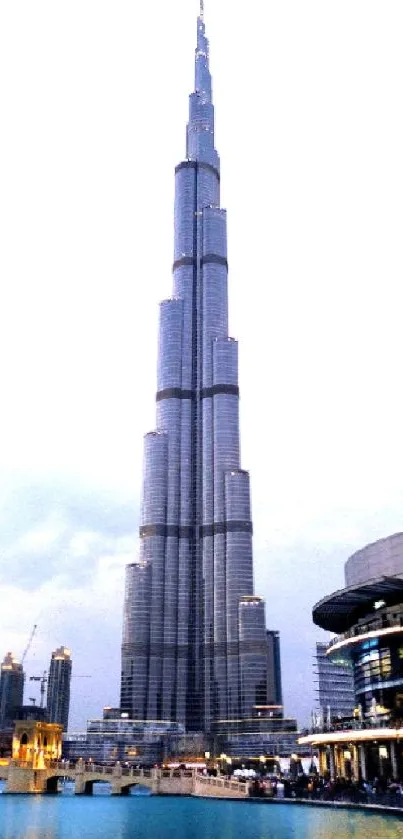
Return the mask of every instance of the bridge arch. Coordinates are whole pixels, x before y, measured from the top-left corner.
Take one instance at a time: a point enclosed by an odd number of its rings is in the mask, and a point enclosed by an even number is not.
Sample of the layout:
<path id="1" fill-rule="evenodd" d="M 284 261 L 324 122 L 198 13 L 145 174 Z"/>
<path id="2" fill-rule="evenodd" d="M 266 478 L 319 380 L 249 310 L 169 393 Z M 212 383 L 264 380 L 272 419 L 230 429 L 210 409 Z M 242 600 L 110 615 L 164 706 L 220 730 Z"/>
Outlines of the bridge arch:
<path id="1" fill-rule="evenodd" d="M 94 777 L 85 781 L 83 793 L 85 795 L 93 795 L 94 784 L 99 784 L 108 785 L 112 789 L 112 776 L 105 777 L 105 775 L 101 775 L 98 777 Z"/>
<path id="2" fill-rule="evenodd" d="M 121 778 L 121 795 L 126 796 L 130 795 L 132 788 L 136 787 L 140 790 L 144 791 L 144 793 L 152 794 L 151 784 L 144 783 L 144 781 L 137 779 L 127 779 L 127 781 Z"/>
<path id="3" fill-rule="evenodd" d="M 74 775 L 69 775 L 69 772 L 63 773 L 59 772 L 48 776 L 46 783 L 46 787 L 45 792 L 50 794 L 54 794 L 59 793 L 58 786 L 58 782 L 62 780 L 67 780 L 75 784 L 76 779 Z"/>

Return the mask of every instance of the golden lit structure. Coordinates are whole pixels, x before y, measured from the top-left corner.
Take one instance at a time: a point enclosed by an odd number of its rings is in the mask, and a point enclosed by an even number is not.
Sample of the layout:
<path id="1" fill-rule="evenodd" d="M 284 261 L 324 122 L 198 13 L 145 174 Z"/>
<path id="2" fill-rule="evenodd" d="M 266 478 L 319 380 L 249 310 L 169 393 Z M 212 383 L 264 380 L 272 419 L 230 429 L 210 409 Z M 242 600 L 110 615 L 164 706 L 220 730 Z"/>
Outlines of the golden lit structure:
<path id="1" fill-rule="evenodd" d="M 320 732 L 299 738 L 298 743 L 318 750 L 320 771 L 322 775 L 329 774 L 333 779 L 337 776 L 368 780 L 374 774 L 370 770 L 369 764 L 376 764 L 378 773 L 381 777 L 385 774 L 396 778 L 400 776 L 400 767 L 402 760 L 403 728 L 386 728 L 386 727 L 326 732 Z"/>
<path id="2" fill-rule="evenodd" d="M 12 760 L 17 761 L 22 761 L 34 769 L 43 769 L 52 760 L 57 760 L 61 758 L 62 748 L 62 726 L 57 724 L 53 724 L 40 721 L 21 720 L 16 722 L 14 732 L 12 746 Z"/>
<path id="3" fill-rule="evenodd" d="M 61 758 L 62 746 L 62 726 L 41 721 L 25 720 L 16 721 L 12 744 L 12 758 L 8 763 L 6 793 L 34 793 L 46 791 L 49 769 Z"/>

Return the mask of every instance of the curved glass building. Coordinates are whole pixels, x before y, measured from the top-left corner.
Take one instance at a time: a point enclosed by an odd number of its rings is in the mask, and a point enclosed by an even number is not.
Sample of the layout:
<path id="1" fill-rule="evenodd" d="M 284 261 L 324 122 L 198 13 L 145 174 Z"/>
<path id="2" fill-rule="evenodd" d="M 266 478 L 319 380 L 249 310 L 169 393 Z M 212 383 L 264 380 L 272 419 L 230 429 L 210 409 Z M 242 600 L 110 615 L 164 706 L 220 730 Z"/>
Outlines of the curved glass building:
<path id="1" fill-rule="evenodd" d="M 195 59 L 195 88 L 190 96 L 185 158 L 175 169 L 174 251 L 172 296 L 160 304 L 156 429 L 145 437 L 140 559 L 127 567 L 122 654 L 121 709 L 134 719 L 179 721 L 190 731 L 210 731 L 214 722 L 252 717 L 254 706 L 267 703 L 267 647 L 263 601 L 254 595 L 249 473 L 240 468 L 238 360 L 238 342 L 228 335 L 227 254 L 226 211 L 220 207 L 220 163 L 214 140 L 214 115 L 208 46 L 202 3 L 197 23 L 197 43 Z"/>
<path id="2" fill-rule="evenodd" d="M 347 559 L 345 567 L 346 588 L 325 598 L 314 607 L 313 616 L 315 624 L 339 633 L 328 646 L 327 655 L 332 661 L 346 662 L 353 668 L 355 698 L 364 719 L 372 717 L 403 720 L 403 534 L 399 533 L 368 545 Z"/>
<path id="3" fill-rule="evenodd" d="M 299 743 L 319 747 L 323 769 L 339 775 L 351 774 L 356 778 L 401 777 L 403 773 L 403 627 L 403 533 L 398 533 L 366 546 L 351 556 L 345 564 L 346 587 L 329 595 L 314 606 L 313 613 L 314 624 L 337 634 L 327 646 L 326 655 L 331 662 L 345 664 L 353 669 L 355 702 L 355 709 L 350 719 L 337 726 L 328 725 L 326 730 L 300 739 Z"/>

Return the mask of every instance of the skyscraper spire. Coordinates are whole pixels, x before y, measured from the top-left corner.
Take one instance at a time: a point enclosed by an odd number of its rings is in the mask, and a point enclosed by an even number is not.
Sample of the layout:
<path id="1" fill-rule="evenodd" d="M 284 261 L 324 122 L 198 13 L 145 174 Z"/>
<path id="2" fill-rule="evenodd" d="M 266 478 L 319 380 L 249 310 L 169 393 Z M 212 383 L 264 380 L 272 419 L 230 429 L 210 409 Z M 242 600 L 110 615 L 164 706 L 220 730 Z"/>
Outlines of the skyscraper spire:
<path id="1" fill-rule="evenodd" d="M 140 532 L 140 558 L 127 567 L 122 654 L 121 709 L 135 719 L 177 721 L 191 731 L 213 732 L 219 720 L 251 720 L 255 707 L 267 705 L 267 648 L 264 601 L 254 595 L 249 474 L 240 468 L 239 430 L 238 343 L 228 334 L 227 255 L 226 211 L 220 206 L 220 165 L 214 137 L 214 116 L 208 42 L 205 32 L 204 1 L 200 0 L 195 61 L 195 90 L 190 94 L 186 157 L 175 169 L 173 296 L 161 303 L 156 405 L 156 430 L 145 436 L 143 496 Z"/>

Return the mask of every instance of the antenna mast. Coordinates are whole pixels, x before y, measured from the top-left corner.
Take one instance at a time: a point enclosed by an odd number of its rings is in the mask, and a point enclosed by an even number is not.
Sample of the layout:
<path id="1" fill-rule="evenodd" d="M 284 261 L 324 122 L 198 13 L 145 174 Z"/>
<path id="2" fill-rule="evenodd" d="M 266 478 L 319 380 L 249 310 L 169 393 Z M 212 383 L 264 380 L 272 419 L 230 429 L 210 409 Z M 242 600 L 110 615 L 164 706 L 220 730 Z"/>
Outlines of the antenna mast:
<path id="1" fill-rule="evenodd" d="M 200 16 L 201 20 L 204 20 L 204 0 L 200 0 Z"/>

